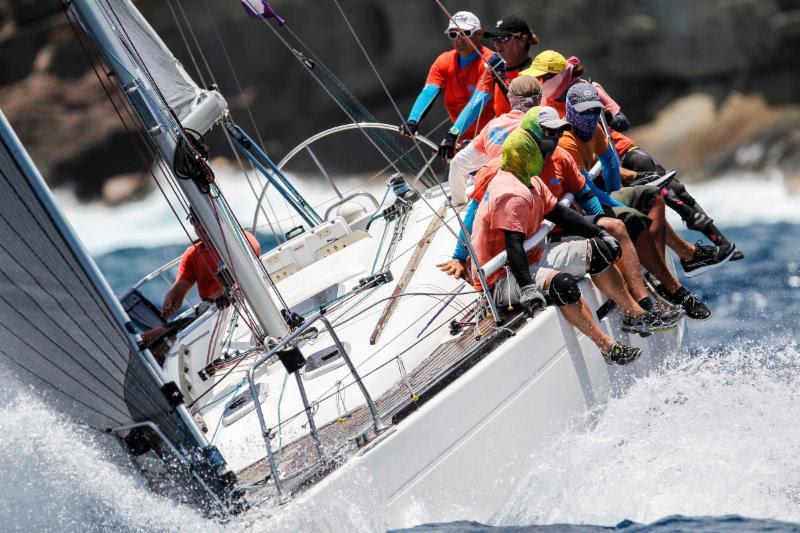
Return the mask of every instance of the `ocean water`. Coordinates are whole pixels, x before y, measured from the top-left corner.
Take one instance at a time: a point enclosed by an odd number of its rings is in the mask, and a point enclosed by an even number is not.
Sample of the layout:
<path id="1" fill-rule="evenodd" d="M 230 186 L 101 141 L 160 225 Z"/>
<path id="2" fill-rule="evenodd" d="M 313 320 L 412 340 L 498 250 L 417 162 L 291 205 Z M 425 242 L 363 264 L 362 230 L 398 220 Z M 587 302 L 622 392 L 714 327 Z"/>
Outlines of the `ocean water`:
<path id="1" fill-rule="evenodd" d="M 800 197 L 789 195 L 778 180 L 726 179 L 691 188 L 698 198 L 745 254 L 746 260 L 726 265 L 684 282 L 690 288 L 699 292 L 715 313 L 712 320 L 690 323 L 684 352 L 666 360 L 662 368 L 637 382 L 624 396 L 612 398 L 591 429 L 566 430 L 545 444 L 547 457 L 520 470 L 513 494 L 488 525 L 459 522 L 444 524 L 408 524 L 412 531 L 596 531 L 614 529 L 641 531 L 800 530 L 800 257 Z M 366 485 L 342 502 L 325 502 L 301 511 L 268 509 L 249 513 L 224 524 L 204 518 L 196 511 L 150 493 L 138 478 L 119 465 L 118 453 L 58 416 L 14 381 L 0 390 L 0 530 L 84 531 L 91 530 L 162 531 L 268 530 L 273 531 L 385 531 L 387 526 Z M 95 248 L 98 263 L 119 295 L 142 275 L 179 253 L 185 243 L 109 250 L 126 241 L 125 229 L 104 237 L 102 249 Z M 80 233 L 82 225 L 96 233 L 103 230 L 80 216 L 99 217 L 104 208 L 68 210 L 68 215 Z"/>

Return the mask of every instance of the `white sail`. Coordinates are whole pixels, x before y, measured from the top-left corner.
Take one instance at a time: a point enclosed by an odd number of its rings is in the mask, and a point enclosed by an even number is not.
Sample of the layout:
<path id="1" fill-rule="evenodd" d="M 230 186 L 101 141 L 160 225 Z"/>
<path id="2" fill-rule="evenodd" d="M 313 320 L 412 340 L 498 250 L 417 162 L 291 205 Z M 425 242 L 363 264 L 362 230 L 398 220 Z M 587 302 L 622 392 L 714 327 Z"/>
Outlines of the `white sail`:
<path id="1" fill-rule="evenodd" d="M 161 95 L 180 120 L 188 117 L 205 92 L 194 82 L 177 59 L 137 9 L 127 0 L 115 0 L 106 4 L 106 11 L 116 20 L 112 21 L 129 41 L 138 57 L 145 65 Z"/>

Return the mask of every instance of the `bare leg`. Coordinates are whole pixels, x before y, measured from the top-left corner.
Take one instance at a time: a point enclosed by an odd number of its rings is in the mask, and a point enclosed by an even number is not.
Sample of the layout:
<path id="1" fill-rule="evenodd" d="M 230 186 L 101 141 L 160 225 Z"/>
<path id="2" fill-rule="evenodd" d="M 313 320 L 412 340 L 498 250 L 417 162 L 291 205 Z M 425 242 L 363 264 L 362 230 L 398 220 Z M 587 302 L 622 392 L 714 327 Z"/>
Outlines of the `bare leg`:
<path id="1" fill-rule="evenodd" d="M 628 291 L 621 274 L 616 267 L 614 265 L 591 277 L 599 289 L 610 297 L 623 311 L 625 315 L 634 316 L 638 317 L 645 314 L 645 310 L 641 308 Z"/>
<path id="2" fill-rule="evenodd" d="M 581 332 L 591 339 L 603 354 L 607 353 L 610 349 L 614 341 L 600 329 L 584 299 L 582 297 L 578 302 L 558 307 L 569 323 L 576 327 Z"/>
<path id="3" fill-rule="evenodd" d="M 695 246 L 689 243 L 679 236 L 672 226 L 666 223 L 666 243 L 682 260 L 689 261 L 694 257 L 695 251 Z"/>
<path id="4" fill-rule="evenodd" d="M 680 284 L 667 268 L 663 255 L 658 253 L 654 240 L 649 232 L 643 231 L 636 240 L 635 244 L 641 264 L 649 271 L 663 284 L 667 291 L 671 294 L 680 288 Z"/>
<path id="5" fill-rule="evenodd" d="M 649 231 L 655 242 L 656 249 L 660 255 L 663 261 L 665 261 L 666 228 L 665 213 L 665 204 L 663 198 L 659 195 L 654 202 L 647 216 L 652 222 L 650 226 Z"/>
<path id="6" fill-rule="evenodd" d="M 596 222 L 603 227 L 613 236 L 619 241 L 622 252 L 621 256 L 616 265 L 620 270 L 623 277 L 633 298 L 638 301 L 649 296 L 641 272 L 641 265 L 635 248 L 631 240 L 623 222 L 620 220 L 608 217 L 603 217 Z"/>
<path id="7" fill-rule="evenodd" d="M 585 299 L 582 296 L 577 302 L 558 307 L 567 321 L 592 340 L 599 349 L 604 354 L 608 352 L 614 343 L 612 339 L 601 330 L 593 314 L 586 303 Z M 544 291 L 548 291 L 552 278 L 559 272 L 554 270 L 548 277 L 544 285 Z"/>

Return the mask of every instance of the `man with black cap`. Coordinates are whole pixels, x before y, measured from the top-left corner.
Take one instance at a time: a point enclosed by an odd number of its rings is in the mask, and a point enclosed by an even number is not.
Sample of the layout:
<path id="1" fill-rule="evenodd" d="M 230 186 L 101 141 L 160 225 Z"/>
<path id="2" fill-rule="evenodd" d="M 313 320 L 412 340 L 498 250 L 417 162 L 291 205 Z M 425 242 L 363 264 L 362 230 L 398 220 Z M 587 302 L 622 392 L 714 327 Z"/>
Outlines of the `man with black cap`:
<path id="1" fill-rule="evenodd" d="M 470 100 L 446 135 L 439 148 L 439 156 L 446 160 L 452 159 L 459 138 L 463 137 L 462 132 L 467 131 L 485 106 L 492 100 L 495 117 L 512 110 L 507 95 L 508 84 L 530 65 L 532 60 L 529 54 L 529 49 L 540 41 L 523 19 L 515 15 L 507 15 L 496 22 L 493 28 L 484 30 L 484 36 L 491 39 L 497 51 L 497 56 L 490 60 L 491 67 L 480 80 Z"/>

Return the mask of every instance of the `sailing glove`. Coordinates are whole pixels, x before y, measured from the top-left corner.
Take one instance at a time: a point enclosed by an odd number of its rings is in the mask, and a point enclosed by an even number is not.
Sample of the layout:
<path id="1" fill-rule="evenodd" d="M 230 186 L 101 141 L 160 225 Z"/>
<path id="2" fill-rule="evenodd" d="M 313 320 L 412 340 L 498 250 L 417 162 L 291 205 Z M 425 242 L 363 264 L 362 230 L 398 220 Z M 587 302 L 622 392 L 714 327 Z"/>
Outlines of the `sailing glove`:
<path id="1" fill-rule="evenodd" d="M 502 80 L 506 77 L 506 63 L 499 54 L 495 53 L 488 60 L 489 65 L 496 75 Z"/>
<path id="2" fill-rule="evenodd" d="M 622 251 L 618 240 L 607 232 L 606 230 L 601 230 L 598 236 L 606 244 L 613 255 L 613 261 L 616 261 L 621 255 Z"/>
<path id="3" fill-rule="evenodd" d="M 546 302 L 544 297 L 541 293 L 533 284 L 524 286 L 520 290 L 520 304 L 526 308 L 531 308 L 537 304 L 541 307 L 546 307 Z"/>
<path id="4" fill-rule="evenodd" d="M 618 112 L 609 122 L 609 126 L 612 130 L 616 131 L 621 132 L 627 131 L 630 127 L 629 121 L 625 115 L 621 112 Z"/>
<path id="5" fill-rule="evenodd" d="M 402 135 L 412 137 L 417 135 L 419 127 L 417 121 L 411 120 L 407 120 L 409 121 L 403 123 L 399 125 L 399 130 Z"/>
<path id="6" fill-rule="evenodd" d="M 442 141 L 439 146 L 438 153 L 439 157 L 447 161 L 451 160 L 454 156 L 455 152 L 455 147 L 457 139 L 457 135 L 453 133 L 448 132 Z"/>

